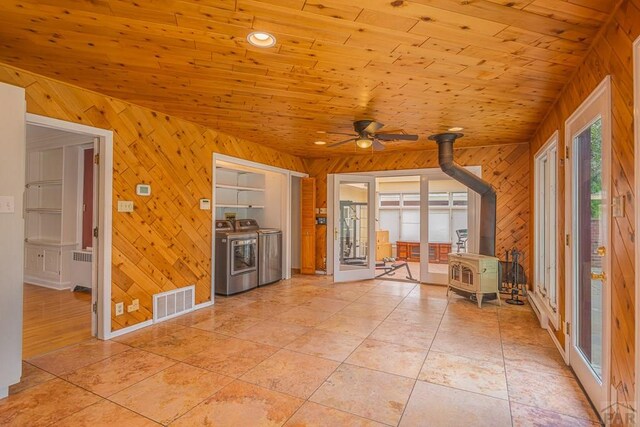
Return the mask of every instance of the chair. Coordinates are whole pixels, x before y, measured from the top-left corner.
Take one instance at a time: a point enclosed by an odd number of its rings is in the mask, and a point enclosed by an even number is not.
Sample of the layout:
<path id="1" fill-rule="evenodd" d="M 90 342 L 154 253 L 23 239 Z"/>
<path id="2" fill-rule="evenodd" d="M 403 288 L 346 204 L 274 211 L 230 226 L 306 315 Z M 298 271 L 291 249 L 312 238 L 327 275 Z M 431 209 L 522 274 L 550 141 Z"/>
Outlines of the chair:
<path id="1" fill-rule="evenodd" d="M 458 239 L 457 243 L 456 241 L 457 249 L 458 254 L 463 248 L 466 252 L 466 246 L 468 238 L 468 229 L 459 229 L 456 232 Z"/>

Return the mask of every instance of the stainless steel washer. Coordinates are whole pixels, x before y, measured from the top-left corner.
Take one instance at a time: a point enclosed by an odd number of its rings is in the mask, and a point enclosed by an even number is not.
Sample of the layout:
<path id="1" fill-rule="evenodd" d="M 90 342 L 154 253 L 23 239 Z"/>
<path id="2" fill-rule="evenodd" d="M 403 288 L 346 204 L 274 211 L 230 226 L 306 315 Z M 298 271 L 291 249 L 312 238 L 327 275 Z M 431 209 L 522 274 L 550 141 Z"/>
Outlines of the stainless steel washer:
<path id="1" fill-rule="evenodd" d="M 257 287 L 258 280 L 257 269 L 257 254 L 258 234 L 254 231 L 236 231 L 231 221 L 216 221 L 216 234 L 215 241 L 216 249 L 215 272 L 215 293 L 223 295 L 231 295 Z"/>

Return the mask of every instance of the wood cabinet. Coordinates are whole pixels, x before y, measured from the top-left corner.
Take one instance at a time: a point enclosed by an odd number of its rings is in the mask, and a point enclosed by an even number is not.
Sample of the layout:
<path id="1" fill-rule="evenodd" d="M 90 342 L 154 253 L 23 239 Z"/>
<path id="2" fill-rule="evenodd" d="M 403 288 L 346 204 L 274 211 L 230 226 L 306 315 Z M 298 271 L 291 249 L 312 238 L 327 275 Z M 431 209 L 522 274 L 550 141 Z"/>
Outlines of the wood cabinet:
<path id="1" fill-rule="evenodd" d="M 414 262 L 420 262 L 420 242 L 398 241 L 396 243 L 397 254 L 397 258 L 403 260 Z"/>
<path id="2" fill-rule="evenodd" d="M 315 262 L 316 242 L 316 187 L 315 178 L 303 178 L 301 181 L 301 254 L 300 261 L 302 274 L 315 274 L 316 268 Z"/>
<path id="3" fill-rule="evenodd" d="M 428 243 L 429 251 L 429 262 L 436 264 L 446 264 L 448 261 L 448 255 L 451 251 L 452 245 L 451 243 Z"/>
<path id="4" fill-rule="evenodd" d="M 63 245 L 36 245 L 27 243 L 25 246 L 25 282 L 37 284 L 43 286 L 59 289 L 69 288 L 71 285 L 70 276 L 70 264 L 72 256 L 72 252 L 75 248 L 75 244 Z"/>
<path id="5" fill-rule="evenodd" d="M 376 260 L 379 261 L 383 260 L 385 258 L 390 258 L 392 255 L 392 246 L 389 240 L 389 231 L 385 230 L 376 230 Z"/>

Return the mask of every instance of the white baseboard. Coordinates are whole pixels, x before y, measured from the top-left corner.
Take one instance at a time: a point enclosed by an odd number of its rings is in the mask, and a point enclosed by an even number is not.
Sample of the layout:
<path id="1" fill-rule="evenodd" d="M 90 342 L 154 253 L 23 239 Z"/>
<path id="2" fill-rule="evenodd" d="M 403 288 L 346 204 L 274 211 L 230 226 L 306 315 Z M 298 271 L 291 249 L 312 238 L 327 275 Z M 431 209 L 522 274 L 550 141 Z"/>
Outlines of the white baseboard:
<path id="1" fill-rule="evenodd" d="M 9 388 L 8 386 L 0 386 L 0 399 L 3 399 L 7 397 L 8 396 Z"/>
<path id="2" fill-rule="evenodd" d="M 115 331 L 110 332 L 108 336 L 104 338 L 107 340 L 118 337 L 144 328 L 150 326 L 154 324 L 153 320 L 149 320 Z M 214 305 L 214 301 L 208 301 L 203 303 L 195 305 L 193 310 L 188 311 L 181 314 L 171 319 L 178 318 L 183 315 Z"/>
<path id="3" fill-rule="evenodd" d="M 547 328 L 547 330 L 552 340 L 556 346 L 563 359 L 565 363 L 565 364 L 569 365 L 569 362 L 566 353 L 565 348 L 562 347 L 554 333 L 554 332 L 551 328 Z M 565 339 L 567 339 L 566 335 L 565 334 Z"/>
<path id="4" fill-rule="evenodd" d="M 33 276 L 25 275 L 23 281 L 26 283 L 47 288 L 57 290 L 71 290 L 71 282 L 61 282 L 51 281 Z"/>
<path id="5" fill-rule="evenodd" d="M 111 331 L 105 339 L 111 339 L 125 334 L 130 333 L 149 326 L 153 325 L 153 320 L 149 320 L 124 328 L 120 329 L 116 331 Z"/>

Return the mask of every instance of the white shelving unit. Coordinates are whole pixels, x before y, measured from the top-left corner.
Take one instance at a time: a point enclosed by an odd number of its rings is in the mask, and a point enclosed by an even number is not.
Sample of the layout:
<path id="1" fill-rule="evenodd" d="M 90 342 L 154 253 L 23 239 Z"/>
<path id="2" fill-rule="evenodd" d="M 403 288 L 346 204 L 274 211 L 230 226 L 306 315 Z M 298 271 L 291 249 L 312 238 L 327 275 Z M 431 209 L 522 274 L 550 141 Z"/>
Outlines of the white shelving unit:
<path id="1" fill-rule="evenodd" d="M 264 216 L 263 212 L 265 205 L 265 174 L 226 166 L 218 166 L 216 169 L 215 188 L 216 186 L 215 198 L 216 218 L 224 219 L 226 213 L 235 213 L 237 218 L 254 218 L 260 223 Z"/>
<path id="2" fill-rule="evenodd" d="M 58 289 L 70 288 L 69 274 L 72 251 L 77 248 L 78 200 L 78 148 L 73 146 L 50 149 L 29 151 L 27 155 L 27 172 L 25 194 L 25 282 Z"/>

